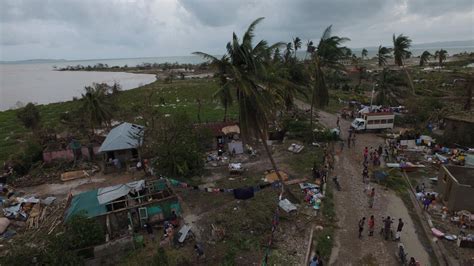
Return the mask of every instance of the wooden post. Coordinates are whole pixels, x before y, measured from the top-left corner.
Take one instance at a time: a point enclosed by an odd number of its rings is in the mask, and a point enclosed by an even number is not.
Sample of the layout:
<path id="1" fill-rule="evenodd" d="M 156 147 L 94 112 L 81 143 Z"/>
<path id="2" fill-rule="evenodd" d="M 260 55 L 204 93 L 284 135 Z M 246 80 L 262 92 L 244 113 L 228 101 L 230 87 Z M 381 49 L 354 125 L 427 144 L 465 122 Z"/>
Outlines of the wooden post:
<path id="1" fill-rule="evenodd" d="M 311 254 L 311 250 L 313 237 L 314 229 L 314 224 L 311 228 L 310 235 L 307 247 L 307 253 L 306 251 L 305 261 L 303 265 L 309 265 L 310 258 Z"/>

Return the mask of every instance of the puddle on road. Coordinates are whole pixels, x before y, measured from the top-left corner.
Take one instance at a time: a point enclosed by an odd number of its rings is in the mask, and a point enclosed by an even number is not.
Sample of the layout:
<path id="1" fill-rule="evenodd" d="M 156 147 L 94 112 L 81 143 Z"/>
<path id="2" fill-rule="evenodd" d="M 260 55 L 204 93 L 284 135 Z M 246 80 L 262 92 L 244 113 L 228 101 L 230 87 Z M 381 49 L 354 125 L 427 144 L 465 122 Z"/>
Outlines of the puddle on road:
<path id="1" fill-rule="evenodd" d="M 410 216 L 407 209 L 402 200 L 397 196 L 390 192 L 386 193 L 386 197 L 389 203 L 387 207 L 387 215 L 389 215 L 394 219 L 393 228 L 395 233 L 398 223 L 398 219 L 401 218 L 404 222 L 404 226 L 401 235 L 401 243 L 403 243 L 405 250 L 408 254 L 408 258 L 413 257 L 421 263 L 421 265 L 430 265 L 429 255 L 423 246 L 418 238 L 418 234 L 424 234 L 424 232 L 419 232 L 415 231 L 416 228 L 413 221 Z"/>

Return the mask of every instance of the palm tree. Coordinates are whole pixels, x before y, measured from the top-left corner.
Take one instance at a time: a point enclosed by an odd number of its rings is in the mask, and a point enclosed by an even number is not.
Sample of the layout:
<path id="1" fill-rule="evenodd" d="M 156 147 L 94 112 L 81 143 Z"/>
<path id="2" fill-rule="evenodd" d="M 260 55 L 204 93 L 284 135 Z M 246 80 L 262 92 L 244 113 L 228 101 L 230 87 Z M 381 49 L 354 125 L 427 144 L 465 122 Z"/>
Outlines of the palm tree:
<path id="1" fill-rule="evenodd" d="M 293 52 L 292 42 L 288 42 L 286 45 L 286 47 L 284 57 L 284 61 L 286 62 L 290 61 L 292 52 Z"/>
<path id="2" fill-rule="evenodd" d="M 406 74 L 413 94 L 415 94 L 414 86 L 410 75 L 408 71 L 404 66 L 404 60 L 410 57 L 412 52 L 408 51 L 409 47 L 410 48 L 412 40 L 407 36 L 401 34 L 396 37 L 394 33 L 393 38 L 393 49 L 395 64 L 396 64 L 401 68 L 403 68 Z"/>
<path id="3" fill-rule="evenodd" d="M 282 45 L 282 43 L 278 43 L 269 47 L 265 40 L 261 40 L 255 45 L 253 45 L 254 31 L 257 24 L 264 19 L 260 18 L 250 24 L 241 41 L 234 32 L 232 39 L 226 46 L 230 64 L 228 84 L 232 88 L 236 90 L 241 133 L 245 140 L 253 136 L 261 140 L 272 166 L 276 173 L 282 185 L 282 194 L 285 190 L 290 195 L 292 194 L 287 190 L 267 143 L 268 124 L 274 117 L 278 103 L 283 101 L 281 97 L 281 91 L 282 83 L 278 76 L 268 72 L 270 63 L 271 56 L 276 48 Z"/>
<path id="4" fill-rule="evenodd" d="M 367 57 L 368 56 L 368 52 L 367 49 L 363 48 L 361 52 L 361 58 L 363 59 Z"/>
<path id="5" fill-rule="evenodd" d="M 345 58 L 348 53 L 349 49 L 340 45 L 350 39 L 337 36 L 332 36 L 332 24 L 326 28 L 321 37 L 318 46 L 312 54 L 311 72 L 313 73 L 312 80 L 315 82 L 311 89 L 312 93 L 311 102 L 311 114 L 310 123 L 312 128 L 313 120 L 313 110 L 315 105 L 320 106 L 326 106 L 329 102 L 329 95 L 325 71 L 331 69 L 335 70 L 344 68 L 339 61 L 340 59 Z"/>
<path id="6" fill-rule="evenodd" d="M 293 39 L 294 54 L 295 60 L 296 58 L 297 51 L 300 47 L 301 49 L 302 44 L 301 39 L 298 37 L 297 37 Z"/>
<path id="7" fill-rule="evenodd" d="M 442 49 L 438 50 L 437 50 L 434 55 L 435 59 L 438 59 L 439 65 L 441 67 L 444 60 L 446 60 L 448 54 L 446 50 Z"/>
<path id="8" fill-rule="evenodd" d="M 112 115 L 112 105 L 109 100 L 107 96 L 105 87 L 96 85 L 97 86 L 85 86 L 85 93 L 82 94 L 82 112 L 85 116 L 90 126 L 93 134 L 94 132 L 95 126 L 100 126 L 104 125 L 109 126 Z"/>
<path id="9" fill-rule="evenodd" d="M 211 61 L 211 66 L 217 70 L 216 75 L 218 78 L 220 83 L 220 87 L 218 91 L 215 92 L 213 96 L 220 99 L 221 104 L 224 108 L 224 115 L 223 122 L 227 121 L 227 115 L 228 109 L 233 103 L 233 99 L 230 87 L 228 83 L 228 76 L 230 65 L 229 59 L 227 55 L 224 55 L 219 59 L 209 54 L 201 52 L 194 52 L 193 55 L 198 55 L 206 59 Z"/>
<path id="10" fill-rule="evenodd" d="M 431 54 L 429 51 L 424 51 L 420 57 L 419 67 L 420 66 L 424 66 L 429 60 L 432 55 Z"/>
<path id="11" fill-rule="evenodd" d="M 381 67 L 387 64 L 387 59 L 391 58 L 390 54 L 392 51 L 392 49 L 390 48 L 385 47 L 381 45 L 379 45 L 377 55 L 376 54 L 378 61 L 378 66 Z"/>

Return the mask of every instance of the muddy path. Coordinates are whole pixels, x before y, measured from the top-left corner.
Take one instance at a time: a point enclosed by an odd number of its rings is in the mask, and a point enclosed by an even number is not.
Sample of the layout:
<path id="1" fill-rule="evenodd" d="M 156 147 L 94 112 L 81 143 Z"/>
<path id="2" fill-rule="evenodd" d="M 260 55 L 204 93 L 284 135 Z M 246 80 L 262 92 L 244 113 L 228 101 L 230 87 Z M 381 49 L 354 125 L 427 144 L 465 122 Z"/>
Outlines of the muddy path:
<path id="1" fill-rule="evenodd" d="M 369 133 L 357 134 L 355 147 L 348 148 L 346 144 L 341 152 L 340 146 L 336 145 L 335 163 L 333 176 L 338 176 L 343 191 L 335 191 L 334 196 L 337 218 L 337 229 L 335 234 L 334 244 L 329 265 L 356 265 L 372 263 L 379 265 L 398 265 L 399 263 L 396 258 L 397 243 L 392 241 L 385 241 L 379 233 L 382 226 L 382 217 L 390 216 L 396 220 L 391 228 L 396 229 L 398 219 L 402 218 L 405 224 L 401 236 L 401 241 L 405 246 L 409 257 L 413 256 L 423 265 L 430 265 L 429 256 L 418 237 L 414 224 L 403 201 L 393 192 L 371 183 L 371 187 L 375 187 L 375 199 L 373 208 L 368 208 L 368 197 L 362 182 L 362 173 L 363 151 L 364 147 L 377 147 L 383 143 L 383 139 Z M 362 239 L 358 239 L 358 222 L 364 215 L 368 219 L 372 214 L 375 219 L 375 231 L 374 236 L 368 236 L 367 223 L 365 226 Z M 332 128 L 336 127 L 337 115 L 319 111 L 318 121 L 327 127 Z M 341 119 L 340 123 L 342 134 L 342 139 L 347 140 L 350 121 Z M 308 105 L 298 102 L 299 108 L 308 109 Z"/>

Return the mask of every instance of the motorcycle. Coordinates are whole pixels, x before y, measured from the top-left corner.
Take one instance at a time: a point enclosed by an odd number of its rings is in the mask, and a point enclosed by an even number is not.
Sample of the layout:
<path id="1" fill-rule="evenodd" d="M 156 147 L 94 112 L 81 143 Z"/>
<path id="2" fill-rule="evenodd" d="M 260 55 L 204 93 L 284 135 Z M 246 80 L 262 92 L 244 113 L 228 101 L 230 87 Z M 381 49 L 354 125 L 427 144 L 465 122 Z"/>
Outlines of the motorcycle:
<path id="1" fill-rule="evenodd" d="M 337 190 L 340 191 L 341 191 L 341 187 L 339 181 L 338 183 L 338 178 L 336 175 L 334 178 L 333 176 L 333 181 L 335 185 Z"/>

